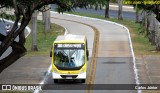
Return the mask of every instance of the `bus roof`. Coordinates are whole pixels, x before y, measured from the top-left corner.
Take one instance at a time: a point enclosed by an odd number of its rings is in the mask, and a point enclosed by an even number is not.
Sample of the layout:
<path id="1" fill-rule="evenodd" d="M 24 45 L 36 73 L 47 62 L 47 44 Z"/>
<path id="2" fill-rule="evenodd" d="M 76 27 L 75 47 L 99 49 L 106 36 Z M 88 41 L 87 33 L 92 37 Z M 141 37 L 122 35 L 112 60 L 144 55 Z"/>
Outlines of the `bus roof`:
<path id="1" fill-rule="evenodd" d="M 66 35 L 62 35 L 58 36 L 54 42 L 57 43 L 65 42 L 69 42 L 73 41 L 78 43 L 79 42 L 85 42 L 86 37 L 84 36 L 86 35 L 78 35 L 68 34 Z"/>

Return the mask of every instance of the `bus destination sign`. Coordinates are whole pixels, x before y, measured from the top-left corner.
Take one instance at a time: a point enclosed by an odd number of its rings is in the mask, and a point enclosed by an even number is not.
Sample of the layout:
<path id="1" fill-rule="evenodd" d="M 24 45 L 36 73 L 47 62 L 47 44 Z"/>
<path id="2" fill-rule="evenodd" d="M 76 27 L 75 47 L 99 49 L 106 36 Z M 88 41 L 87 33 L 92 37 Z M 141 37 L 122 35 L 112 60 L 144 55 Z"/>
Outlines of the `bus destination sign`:
<path id="1" fill-rule="evenodd" d="M 80 49 L 82 48 L 83 49 L 84 48 L 84 44 L 55 44 L 55 46 L 54 44 L 55 48 L 65 48 L 63 49 L 70 48 L 75 48 L 78 49 L 76 48 Z"/>

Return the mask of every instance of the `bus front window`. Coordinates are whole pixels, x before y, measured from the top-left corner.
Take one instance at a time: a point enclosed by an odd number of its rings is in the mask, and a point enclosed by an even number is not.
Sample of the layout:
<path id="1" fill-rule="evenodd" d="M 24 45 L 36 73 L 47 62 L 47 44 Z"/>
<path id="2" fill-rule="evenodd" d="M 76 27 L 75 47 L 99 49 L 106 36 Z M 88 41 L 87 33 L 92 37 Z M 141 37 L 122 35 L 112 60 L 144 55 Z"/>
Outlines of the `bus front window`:
<path id="1" fill-rule="evenodd" d="M 84 55 L 85 57 L 84 53 L 84 49 L 55 49 L 54 52 L 54 64 L 59 67 L 71 68 L 78 67 L 82 66 L 84 63 L 84 57 L 85 59 Z"/>

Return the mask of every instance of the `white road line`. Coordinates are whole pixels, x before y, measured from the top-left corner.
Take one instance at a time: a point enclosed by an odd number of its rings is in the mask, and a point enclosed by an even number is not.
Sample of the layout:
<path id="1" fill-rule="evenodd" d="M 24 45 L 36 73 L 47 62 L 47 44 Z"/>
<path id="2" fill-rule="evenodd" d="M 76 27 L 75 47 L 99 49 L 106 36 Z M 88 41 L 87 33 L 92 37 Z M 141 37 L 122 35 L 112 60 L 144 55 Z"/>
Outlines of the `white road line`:
<path id="1" fill-rule="evenodd" d="M 49 66 L 51 67 L 49 67 L 47 72 L 44 78 L 39 84 L 44 84 L 44 83 L 46 80 L 51 71 L 52 65 Z M 35 93 L 39 93 L 39 90 L 36 89 L 34 92 Z"/>

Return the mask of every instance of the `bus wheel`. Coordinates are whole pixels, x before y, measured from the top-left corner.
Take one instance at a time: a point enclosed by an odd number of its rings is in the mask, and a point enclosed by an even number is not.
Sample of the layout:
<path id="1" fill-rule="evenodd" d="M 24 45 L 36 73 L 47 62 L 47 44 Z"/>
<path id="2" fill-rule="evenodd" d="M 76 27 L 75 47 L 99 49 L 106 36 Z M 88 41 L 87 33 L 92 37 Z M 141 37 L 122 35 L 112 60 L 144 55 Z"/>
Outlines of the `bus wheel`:
<path id="1" fill-rule="evenodd" d="M 58 79 L 54 79 L 54 83 L 58 83 Z"/>
<path id="2" fill-rule="evenodd" d="M 85 79 L 82 79 L 82 83 L 85 83 Z"/>

